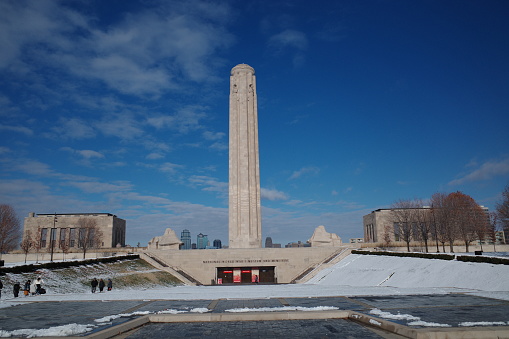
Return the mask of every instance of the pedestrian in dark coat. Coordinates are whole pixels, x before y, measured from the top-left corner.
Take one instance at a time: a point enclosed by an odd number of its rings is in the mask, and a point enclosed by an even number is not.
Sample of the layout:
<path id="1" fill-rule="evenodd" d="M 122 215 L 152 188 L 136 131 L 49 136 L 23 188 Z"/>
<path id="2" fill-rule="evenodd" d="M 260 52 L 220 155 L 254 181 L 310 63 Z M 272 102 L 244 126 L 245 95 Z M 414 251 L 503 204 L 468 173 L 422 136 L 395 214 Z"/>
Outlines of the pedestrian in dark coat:
<path id="1" fill-rule="evenodd" d="M 103 279 L 100 279 L 99 284 L 99 288 L 100 292 L 103 292 L 103 290 L 105 286 L 105 281 L 104 283 Z"/>
<path id="2" fill-rule="evenodd" d="M 110 279 L 108 279 L 107 288 L 108 291 L 111 291 L 112 289 L 112 280 Z"/>
<path id="3" fill-rule="evenodd" d="M 28 292 L 26 293 L 24 294 L 27 295 L 28 295 L 30 291 L 31 280 L 27 280 L 24 285 L 24 291 Z"/>
<path id="4" fill-rule="evenodd" d="M 15 282 L 15 284 L 13 286 L 13 293 L 15 298 L 17 298 L 19 296 L 19 292 L 21 288 L 20 284 L 18 283 L 20 282 Z"/>
<path id="5" fill-rule="evenodd" d="M 98 282 L 96 278 L 95 278 L 91 281 L 92 293 L 95 293 L 96 291 L 96 287 L 97 289 Z"/>
<path id="6" fill-rule="evenodd" d="M 0 299 L 1 297 L 1 293 L 3 286 L 3 284 L 1 280 L 0 283 Z"/>
<path id="7" fill-rule="evenodd" d="M 43 282 L 42 278 L 40 277 L 39 277 L 35 280 L 36 290 L 36 294 L 41 294 L 41 286 Z"/>

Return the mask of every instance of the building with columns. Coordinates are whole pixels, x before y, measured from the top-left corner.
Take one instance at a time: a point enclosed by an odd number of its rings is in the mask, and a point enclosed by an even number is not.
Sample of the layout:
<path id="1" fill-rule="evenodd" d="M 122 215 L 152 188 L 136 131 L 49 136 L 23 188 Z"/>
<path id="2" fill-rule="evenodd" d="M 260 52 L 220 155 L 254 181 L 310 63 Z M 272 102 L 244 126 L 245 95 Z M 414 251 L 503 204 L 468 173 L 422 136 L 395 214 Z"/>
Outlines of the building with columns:
<path id="1" fill-rule="evenodd" d="M 88 218 L 94 220 L 98 231 L 102 234 L 101 240 L 99 244 L 99 248 L 104 248 L 125 247 L 126 225 L 126 221 L 110 213 L 94 213 L 46 214 L 36 214 L 32 212 L 28 217 L 24 218 L 24 236 L 29 229 L 33 238 L 37 240 L 40 235 L 41 245 L 41 251 L 48 249 L 53 241 L 53 246 L 56 252 L 60 251 L 61 245 L 64 241 L 71 251 L 79 248 L 79 241 L 80 229 L 78 221 L 82 218 Z"/>

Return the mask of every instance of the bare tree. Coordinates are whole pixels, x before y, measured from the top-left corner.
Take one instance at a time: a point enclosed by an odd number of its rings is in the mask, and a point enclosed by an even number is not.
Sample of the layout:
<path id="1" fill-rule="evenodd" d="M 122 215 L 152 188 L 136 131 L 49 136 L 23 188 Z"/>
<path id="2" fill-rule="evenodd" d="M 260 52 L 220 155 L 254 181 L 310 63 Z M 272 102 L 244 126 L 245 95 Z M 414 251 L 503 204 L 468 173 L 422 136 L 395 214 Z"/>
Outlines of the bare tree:
<path id="1" fill-rule="evenodd" d="M 423 208 L 424 204 L 422 200 L 415 200 L 414 204 L 417 206 L 415 212 L 415 221 L 419 239 L 424 243 L 425 248 L 425 252 L 429 253 L 428 244 L 431 232 L 430 208 Z"/>
<path id="2" fill-rule="evenodd" d="M 80 247 L 83 252 L 83 260 L 86 256 L 86 252 L 90 249 L 99 247 L 102 241 L 103 234 L 98 227 L 95 219 L 91 218 L 80 218 L 77 223 L 79 228 L 78 233 L 78 247 Z"/>
<path id="3" fill-rule="evenodd" d="M 65 239 L 60 241 L 60 248 L 62 251 L 63 255 L 63 259 L 65 262 L 65 255 L 69 253 L 70 249 L 70 243 L 69 245 L 70 240 L 69 239 Z"/>
<path id="4" fill-rule="evenodd" d="M 508 236 L 509 232 L 509 183 L 504 189 L 502 193 L 502 201 L 496 204 L 496 209 L 498 216 L 499 223 L 501 224 L 505 233 L 505 242 L 507 243 Z"/>
<path id="5" fill-rule="evenodd" d="M 433 194 L 431 198 L 431 211 L 433 215 L 433 220 L 437 239 L 442 245 L 443 251 L 445 254 L 445 243 L 449 241 L 450 251 L 454 252 L 453 246 L 455 238 L 455 230 L 451 221 L 451 215 L 450 210 L 448 207 L 447 194 L 438 192 Z"/>
<path id="6" fill-rule="evenodd" d="M 476 239 L 476 234 L 475 230 L 478 224 L 484 224 L 486 216 L 484 212 L 471 196 L 458 191 L 449 194 L 447 198 L 448 203 L 447 206 L 451 212 L 452 222 L 460 239 L 464 242 L 466 248 L 466 252 L 468 252 L 470 243 Z"/>
<path id="7" fill-rule="evenodd" d="M 391 239 L 391 233 L 393 233 L 393 229 L 392 229 L 391 225 L 385 225 L 384 230 L 383 237 L 384 245 L 386 248 L 390 247 Z"/>
<path id="8" fill-rule="evenodd" d="M 34 246 L 34 244 L 32 236 L 32 232 L 29 230 L 27 230 L 21 242 L 20 247 L 25 255 L 25 263 L 26 265 L 27 257 L 27 256 L 30 251 Z"/>
<path id="9" fill-rule="evenodd" d="M 399 200 L 391 205 L 392 213 L 392 218 L 394 225 L 395 231 L 407 245 L 407 251 L 410 252 L 410 243 L 412 239 L 413 230 L 412 225 L 414 221 L 415 203 L 410 200 Z"/>
<path id="10" fill-rule="evenodd" d="M 10 251 L 16 248 L 19 244 L 21 236 L 21 231 L 20 222 L 16 215 L 14 209 L 9 205 L 2 204 L 0 207 L 0 260 L 3 253 Z"/>
<path id="11" fill-rule="evenodd" d="M 487 229 L 487 236 L 489 240 L 493 243 L 494 248 L 494 252 L 496 252 L 497 232 L 499 227 L 498 214 L 499 213 L 494 212 L 490 212 L 489 215 L 489 223 Z"/>
<path id="12" fill-rule="evenodd" d="M 38 263 L 39 254 L 41 250 L 43 247 L 43 243 L 45 240 L 44 238 L 43 240 L 43 235 L 42 228 L 39 226 L 38 226 L 35 237 L 34 238 L 34 247 L 36 251 L 36 263 Z"/>

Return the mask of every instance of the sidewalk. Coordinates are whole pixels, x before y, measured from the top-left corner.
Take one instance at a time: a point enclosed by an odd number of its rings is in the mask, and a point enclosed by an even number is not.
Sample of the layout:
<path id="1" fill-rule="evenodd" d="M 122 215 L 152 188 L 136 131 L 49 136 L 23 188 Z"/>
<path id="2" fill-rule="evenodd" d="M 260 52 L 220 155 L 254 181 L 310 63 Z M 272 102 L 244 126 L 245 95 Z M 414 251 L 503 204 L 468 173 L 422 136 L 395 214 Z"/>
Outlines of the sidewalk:
<path id="1" fill-rule="evenodd" d="M 72 324 L 90 325 L 90 331 L 78 335 L 83 337 L 108 338 L 107 329 L 113 329 L 114 337 L 120 332 L 115 326 L 124 325 L 128 330 L 121 338 L 230 338 L 234 337 L 261 338 L 277 337 L 312 338 L 332 337 L 341 338 L 403 338 L 395 333 L 412 337 L 416 333 L 431 331 L 448 331 L 449 337 L 454 338 L 453 333 L 460 331 L 465 338 L 465 332 L 475 334 L 494 329 L 497 336 L 509 338 L 509 301 L 458 294 L 442 295 L 417 295 L 405 296 L 293 298 L 216 300 L 145 300 L 109 301 L 24 302 L 23 297 L 19 300 L 22 304 L 0 309 L 0 328 L 5 335 L 21 329 L 39 330 Z M 131 328 L 130 322 L 141 319 L 147 324 L 137 328 Z"/>

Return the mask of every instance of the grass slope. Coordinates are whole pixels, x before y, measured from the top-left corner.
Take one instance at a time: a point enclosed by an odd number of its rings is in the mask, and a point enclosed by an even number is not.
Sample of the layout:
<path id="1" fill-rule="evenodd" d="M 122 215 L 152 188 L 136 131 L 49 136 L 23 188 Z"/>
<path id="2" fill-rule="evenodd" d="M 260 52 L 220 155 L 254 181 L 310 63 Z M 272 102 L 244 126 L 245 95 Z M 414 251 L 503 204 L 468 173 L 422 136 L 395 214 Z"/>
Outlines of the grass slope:
<path id="1" fill-rule="evenodd" d="M 13 284 L 17 281 L 23 286 L 28 279 L 33 280 L 40 276 L 44 281 L 43 285 L 49 294 L 58 293 L 81 293 L 90 291 L 90 281 L 94 278 L 107 280 L 112 279 L 114 289 L 148 289 L 158 287 L 171 287 L 183 284 L 178 279 L 169 273 L 156 269 L 151 265 L 140 259 L 134 260 L 127 260 L 110 263 L 104 263 L 80 266 L 62 269 L 42 269 L 36 272 L 19 274 L 6 273 L 1 279 L 4 285 L 3 294 L 11 294 Z"/>

